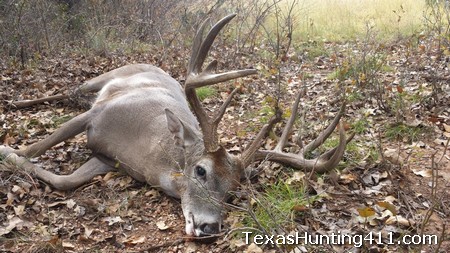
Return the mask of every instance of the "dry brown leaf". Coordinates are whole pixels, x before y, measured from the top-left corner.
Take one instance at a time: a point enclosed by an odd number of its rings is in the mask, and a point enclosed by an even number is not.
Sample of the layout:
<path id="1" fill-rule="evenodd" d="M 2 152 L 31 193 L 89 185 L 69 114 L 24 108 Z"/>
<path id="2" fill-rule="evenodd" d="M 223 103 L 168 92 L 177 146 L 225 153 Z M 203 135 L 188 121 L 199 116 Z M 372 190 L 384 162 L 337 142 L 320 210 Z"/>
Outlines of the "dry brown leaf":
<path id="1" fill-rule="evenodd" d="M 15 214 L 20 217 L 24 215 L 22 214 L 25 214 L 25 205 L 17 205 L 19 206 L 15 206 L 14 209 Z"/>
<path id="2" fill-rule="evenodd" d="M 302 182 L 303 178 L 305 177 L 305 173 L 300 171 L 295 171 L 292 176 L 293 177 L 288 178 L 286 181 L 287 184 L 292 184 L 294 182 Z"/>
<path id="3" fill-rule="evenodd" d="M 7 194 L 6 206 L 10 206 L 13 204 L 15 197 L 14 199 L 15 195 L 13 193 L 9 192 Z"/>
<path id="4" fill-rule="evenodd" d="M 92 234 L 94 231 L 94 229 L 84 224 L 81 225 L 84 227 L 84 234 L 85 238 L 89 238 Z"/>
<path id="5" fill-rule="evenodd" d="M 445 123 L 443 123 L 443 125 L 445 132 L 450 132 L 450 125 L 448 125 Z"/>
<path id="6" fill-rule="evenodd" d="M 107 224 L 110 226 L 115 224 L 116 223 L 123 223 L 124 221 L 120 216 L 117 216 L 113 217 L 106 217 L 101 220 L 109 223 Z"/>
<path id="7" fill-rule="evenodd" d="M 377 201 L 377 205 L 386 209 L 390 211 L 394 216 L 398 213 L 396 209 L 396 206 L 388 202 L 382 201 L 378 202 Z"/>
<path id="8" fill-rule="evenodd" d="M 133 236 L 124 241 L 124 244 L 132 246 L 135 245 L 145 242 L 146 238 L 145 236 L 140 236 L 137 235 Z"/>
<path id="9" fill-rule="evenodd" d="M 157 223 L 156 221 L 156 226 L 157 226 L 159 230 L 166 230 L 170 227 L 166 225 L 164 221 L 158 221 Z"/>
<path id="10" fill-rule="evenodd" d="M 413 173 L 416 175 L 423 176 L 421 177 L 427 178 L 432 177 L 432 170 L 430 169 L 423 169 L 425 170 L 419 169 L 412 169 Z"/>
<path id="11" fill-rule="evenodd" d="M 0 236 L 2 236 L 8 234 L 14 229 L 16 228 L 20 230 L 20 229 L 24 227 L 28 227 L 29 228 L 33 226 L 33 224 L 29 222 L 23 220 L 16 216 L 15 216 L 8 220 L 8 222 L 6 226 L 0 227 Z"/>
<path id="12" fill-rule="evenodd" d="M 359 208 L 357 209 L 358 213 L 361 217 L 365 218 L 375 215 L 375 210 L 373 208 L 369 207 L 362 207 L 364 208 Z"/>
<path id="13" fill-rule="evenodd" d="M 397 149 L 393 149 L 387 148 L 384 152 L 383 154 L 386 159 L 390 162 L 395 165 L 401 165 L 404 163 L 404 159 L 400 156 L 399 152 Z"/>
<path id="14" fill-rule="evenodd" d="M 247 247 L 248 248 L 244 250 L 244 253 L 263 253 L 263 251 L 259 246 L 254 243 L 252 243 Z"/>
<path id="15" fill-rule="evenodd" d="M 399 215 L 397 216 L 393 216 L 388 218 L 385 223 L 387 225 L 392 225 L 396 224 L 405 227 L 409 227 L 415 223 L 412 221 L 410 221 L 403 217 Z"/>

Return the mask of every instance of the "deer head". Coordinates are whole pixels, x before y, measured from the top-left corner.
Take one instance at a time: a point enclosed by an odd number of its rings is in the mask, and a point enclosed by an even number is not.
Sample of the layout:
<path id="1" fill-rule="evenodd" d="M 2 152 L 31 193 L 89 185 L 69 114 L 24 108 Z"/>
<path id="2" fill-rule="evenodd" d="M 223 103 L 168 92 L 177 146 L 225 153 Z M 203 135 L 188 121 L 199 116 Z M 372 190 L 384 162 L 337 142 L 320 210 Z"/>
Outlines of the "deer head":
<path id="1" fill-rule="evenodd" d="M 235 15 L 229 15 L 218 22 L 209 32 L 203 41 L 203 33 L 208 20 L 203 22 L 195 37 L 185 83 L 185 93 L 193 111 L 197 117 L 203 136 L 202 140 L 193 141 L 187 133 L 192 131 L 184 127 L 182 122 L 176 120 L 170 112 L 166 114 L 168 119 L 169 129 L 174 135 L 176 142 L 186 149 L 185 153 L 189 155 L 185 161 L 189 161 L 184 169 L 182 190 L 180 194 L 183 212 L 186 222 L 186 231 L 188 235 L 200 236 L 220 233 L 222 218 L 222 204 L 229 196 L 229 192 L 235 190 L 239 184 L 244 168 L 242 161 L 239 157 L 229 154 L 219 143 L 217 132 L 218 125 L 224 114 L 226 109 L 237 89 L 234 90 L 213 117 L 209 117 L 202 106 L 195 92 L 195 88 L 217 83 L 257 73 L 254 69 L 240 70 L 219 74 L 212 73 L 217 65 L 217 61 L 212 61 L 206 69 L 202 70 L 203 64 L 215 38 L 220 31 Z"/>

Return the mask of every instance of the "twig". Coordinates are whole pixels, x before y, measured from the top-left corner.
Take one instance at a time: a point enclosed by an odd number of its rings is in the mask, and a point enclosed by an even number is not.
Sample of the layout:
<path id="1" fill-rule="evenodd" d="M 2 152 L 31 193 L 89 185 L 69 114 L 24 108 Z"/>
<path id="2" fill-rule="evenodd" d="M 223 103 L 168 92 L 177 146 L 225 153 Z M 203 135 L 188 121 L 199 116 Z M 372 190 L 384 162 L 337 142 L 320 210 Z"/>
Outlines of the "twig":
<path id="1" fill-rule="evenodd" d="M 450 138 L 449 138 L 446 143 L 445 146 L 444 151 L 441 157 L 438 161 L 437 164 L 440 164 L 445 155 L 447 150 L 449 146 L 450 140 Z"/>

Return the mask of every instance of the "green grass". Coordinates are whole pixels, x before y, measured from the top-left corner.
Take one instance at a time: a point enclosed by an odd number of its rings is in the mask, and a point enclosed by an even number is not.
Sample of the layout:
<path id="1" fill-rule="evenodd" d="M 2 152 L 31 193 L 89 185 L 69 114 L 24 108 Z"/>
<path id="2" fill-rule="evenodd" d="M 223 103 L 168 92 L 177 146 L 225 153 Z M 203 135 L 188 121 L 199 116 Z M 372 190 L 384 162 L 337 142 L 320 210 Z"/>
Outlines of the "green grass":
<path id="1" fill-rule="evenodd" d="M 70 115 L 62 115 L 60 116 L 56 116 L 52 117 L 51 121 L 53 122 L 53 127 L 58 127 L 68 121 L 74 117 Z"/>
<path id="2" fill-rule="evenodd" d="M 364 158 L 364 156 L 361 152 L 362 147 L 356 144 L 355 140 L 350 141 L 346 146 L 345 152 L 346 156 L 351 157 L 352 157 L 352 160 L 357 161 L 363 158 Z M 338 146 L 339 142 L 339 138 L 338 136 L 334 136 L 329 138 L 319 147 L 320 154 L 321 154 Z M 337 167 L 337 169 L 342 169 L 349 165 L 347 164 L 343 159 Z M 347 138 L 349 134 L 350 133 L 347 133 Z"/>
<path id="3" fill-rule="evenodd" d="M 318 40 L 337 41 L 344 41 L 364 37 L 368 25 L 375 28 L 381 38 L 389 40 L 412 35 L 418 32 L 423 24 L 422 16 L 426 6 L 425 1 L 419 0 L 310 0 L 299 0 L 295 10 L 293 12 L 295 16 L 295 26 L 293 34 L 294 41 Z M 288 5 L 292 0 L 282 2 L 281 9 L 286 12 Z M 272 18 L 266 23 L 274 24 Z"/>
<path id="4" fill-rule="evenodd" d="M 360 135 L 367 131 L 368 128 L 370 127 L 369 124 L 368 120 L 366 118 L 362 118 L 352 123 L 352 128 L 355 133 L 359 135 Z"/>
<path id="5" fill-rule="evenodd" d="M 301 52 L 307 52 L 306 57 L 307 59 L 311 60 L 317 57 L 322 56 L 327 56 L 331 55 L 327 48 L 324 44 L 323 42 L 311 41 L 303 43 L 299 45 L 294 45 L 295 51 L 301 54 L 303 53 Z"/>
<path id="6" fill-rule="evenodd" d="M 429 131 L 428 128 L 417 126 L 418 127 L 413 126 L 409 126 L 402 123 L 398 123 L 387 127 L 386 131 L 385 132 L 385 136 L 390 140 L 403 140 L 408 142 L 412 142 L 417 141 L 421 138 L 422 135 L 427 133 Z"/>
<path id="7" fill-rule="evenodd" d="M 200 100 L 201 101 L 205 100 L 204 99 L 212 97 L 217 95 L 218 92 L 217 92 L 216 88 L 215 88 L 211 86 L 204 86 L 197 89 L 196 90 L 197 95 Z"/>
<path id="8" fill-rule="evenodd" d="M 306 206 L 318 197 L 307 198 L 305 194 L 305 189 L 302 184 L 288 184 L 283 181 L 279 181 L 279 182 L 265 186 L 264 193 L 262 193 L 257 202 L 252 207 L 257 222 L 250 215 L 246 215 L 243 220 L 243 225 L 247 227 L 252 227 L 260 229 L 257 224 L 258 223 L 268 232 L 274 233 L 276 228 L 282 227 L 286 229 L 295 223 L 294 219 L 298 213 L 296 213 L 295 209 L 302 206 Z"/>

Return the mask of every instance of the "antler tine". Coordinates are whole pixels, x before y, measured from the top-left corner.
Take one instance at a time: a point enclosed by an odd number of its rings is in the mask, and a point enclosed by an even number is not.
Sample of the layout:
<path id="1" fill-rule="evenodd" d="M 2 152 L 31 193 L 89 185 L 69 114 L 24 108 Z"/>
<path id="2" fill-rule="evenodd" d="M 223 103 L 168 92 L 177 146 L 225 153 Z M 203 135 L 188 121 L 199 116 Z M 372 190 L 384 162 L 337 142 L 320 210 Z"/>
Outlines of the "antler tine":
<path id="1" fill-rule="evenodd" d="M 206 18 L 202 23 L 199 28 L 194 39 L 192 48 L 191 57 L 189 61 L 188 67 L 187 72 L 188 70 L 188 74 L 193 72 L 196 65 L 200 48 L 201 48 L 204 30 L 209 20 L 209 18 Z"/>
<path id="2" fill-rule="evenodd" d="M 309 152 L 314 150 L 318 147 L 323 144 L 325 140 L 329 137 L 334 130 L 338 124 L 345 111 L 345 109 L 346 103 L 344 102 L 341 106 L 339 111 L 327 128 L 326 128 L 311 142 L 304 147 L 301 151 L 303 153 L 309 153 Z"/>
<path id="3" fill-rule="evenodd" d="M 281 152 L 284 147 L 285 147 L 294 123 L 297 115 L 299 102 L 303 92 L 299 92 L 297 95 L 296 99 L 292 108 L 291 114 L 289 119 L 286 125 L 278 142 L 278 143 L 274 149 L 276 151 L 277 151 Z"/>
<path id="4" fill-rule="evenodd" d="M 254 69 L 247 69 L 243 70 L 239 70 L 231 71 L 224 73 L 214 74 L 206 72 L 202 72 L 202 73 L 196 76 L 189 76 L 191 77 L 186 80 L 185 86 L 186 84 L 185 89 L 192 89 L 210 85 L 219 83 L 238 78 L 243 77 L 250 75 L 257 74 L 257 71 Z"/>
<path id="5" fill-rule="evenodd" d="M 235 88 L 229 95 L 228 97 L 221 106 L 217 112 L 213 120 L 214 125 L 215 124 L 218 124 L 221 120 L 226 110 L 226 109 L 232 100 L 233 96 L 237 93 L 238 89 L 239 88 Z"/>
<path id="6" fill-rule="evenodd" d="M 313 171 L 321 173 L 329 171 L 337 166 L 340 160 L 342 159 L 347 143 L 351 141 L 355 134 L 353 134 L 347 139 L 346 139 L 344 127 L 339 121 L 345 110 L 345 103 L 341 106 L 340 110 L 331 123 L 326 129 L 319 134 L 319 137 L 305 147 L 297 154 L 283 152 L 282 150 L 285 146 L 295 120 L 297 113 L 301 95 L 301 93 L 299 93 L 293 105 L 292 113 L 284 129 L 281 137 L 276 147 L 272 150 L 260 150 L 256 151 L 254 158 L 256 161 L 267 160 L 287 165 L 298 169 L 302 168 L 308 171 Z M 323 143 L 331 134 L 339 123 L 339 143 L 336 147 L 313 159 L 305 159 L 305 153 L 315 149 Z"/>
<path id="7" fill-rule="evenodd" d="M 327 160 L 326 159 L 323 155 L 319 156 L 317 160 L 318 164 L 316 164 L 318 170 L 329 169 L 331 170 L 337 166 L 344 154 L 344 153 L 346 146 L 346 138 L 344 128 L 342 123 L 339 123 L 339 143 L 331 157 Z"/>
<path id="8" fill-rule="evenodd" d="M 202 23 L 194 39 L 194 44 L 192 50 L 191 58 L 189 61 L 187 76 L 185 83 L 185 92 L 187 99 L 191 106 L 193 111 L 197 117 L 204 136 L 204 141 L 205 147 L 208 152 L 215 152 L 219 147 L 219 142 L 217 132 L 217 127 L 225 112 L 227 107 L 231 101 L 233 96 L 237 91 L 236 89 L 232 92 L 220 108 L 213 118 L 210 118 L 205 111 L 200 102 L 195 91 L 195 88 L 214 84 L 257 73 L 255 69 L 236 70 L 228 72 L 216 74 L 214 72 L 217 66 L 217 61 L 213 61 L 208 65 L 206 69 L 202 71 L 202 67 L 212 44 L 220 31 L 236 14 L 231 14 L 222 19 L 214 25 L 203 40 L 203 33 L 206 26 L 207 20 Z"/>
<path id="9" fill-rule="evenodd" d="M 254 159 L 257 152 L 257 151 L 261 145 L 262 141 L 268 134 L 273 128 L 276 123 L 280 122 L 282 118 L 282 114 L 281 110 L 277 107 L 275 110 L 275 114 L 270 118 L 269 122 L 264 125 L 256 136 L 254 140 L 245 148 L 241 156 L 241 159 L 245 169 Z"/>
<path id="10" fill-rule="evenodd" d="M 323 154 L 321 155 L 321 159 L 327 160 L 331 158 L 332 156 L 336 151 L 339 147 L 339 144 L 336 148 L 335 146 L 334 148 L 327 151 Z M 352 133 L 349 137 L 347 137 L 346 141 L 346 145 L 354 138 L 355 134 L 356 133 Z"/>
<path id="11" fill-rule="evenodd" d="M 225 25 L 231 21 L 236 15 L 237 14 L 231 14 L 223 18 L 214 25 L 208 33 L 206 37 L 201 44 L 200 50 L 198 51 L 198 55 L 197 55 L 194 67 L 194 72 L 200 72 L 207 55 L 214 41 L 218 34 Z"/>
<path id="12" fill-rule="evenodd" d="M 230 80 L 250 75 L 258 73 L 253 69 L 237 70 L 216 74 L 212 73 L 215 69 L 217 65 L 217 61 L 212 61 L 204 71 L 202 71 L 202 67 L 209 51 L 215 39 L 222 28 L 234 18 L 237 14 L 230 14 L 219 21 L 213 26 L 206 36 L 206 37 L 202 42 L 203 33 L 208 19 L 203 22 L 196 35 L 188 68 L 188 77 L 185 84 L 187 89 L 197 88 Z"/>

